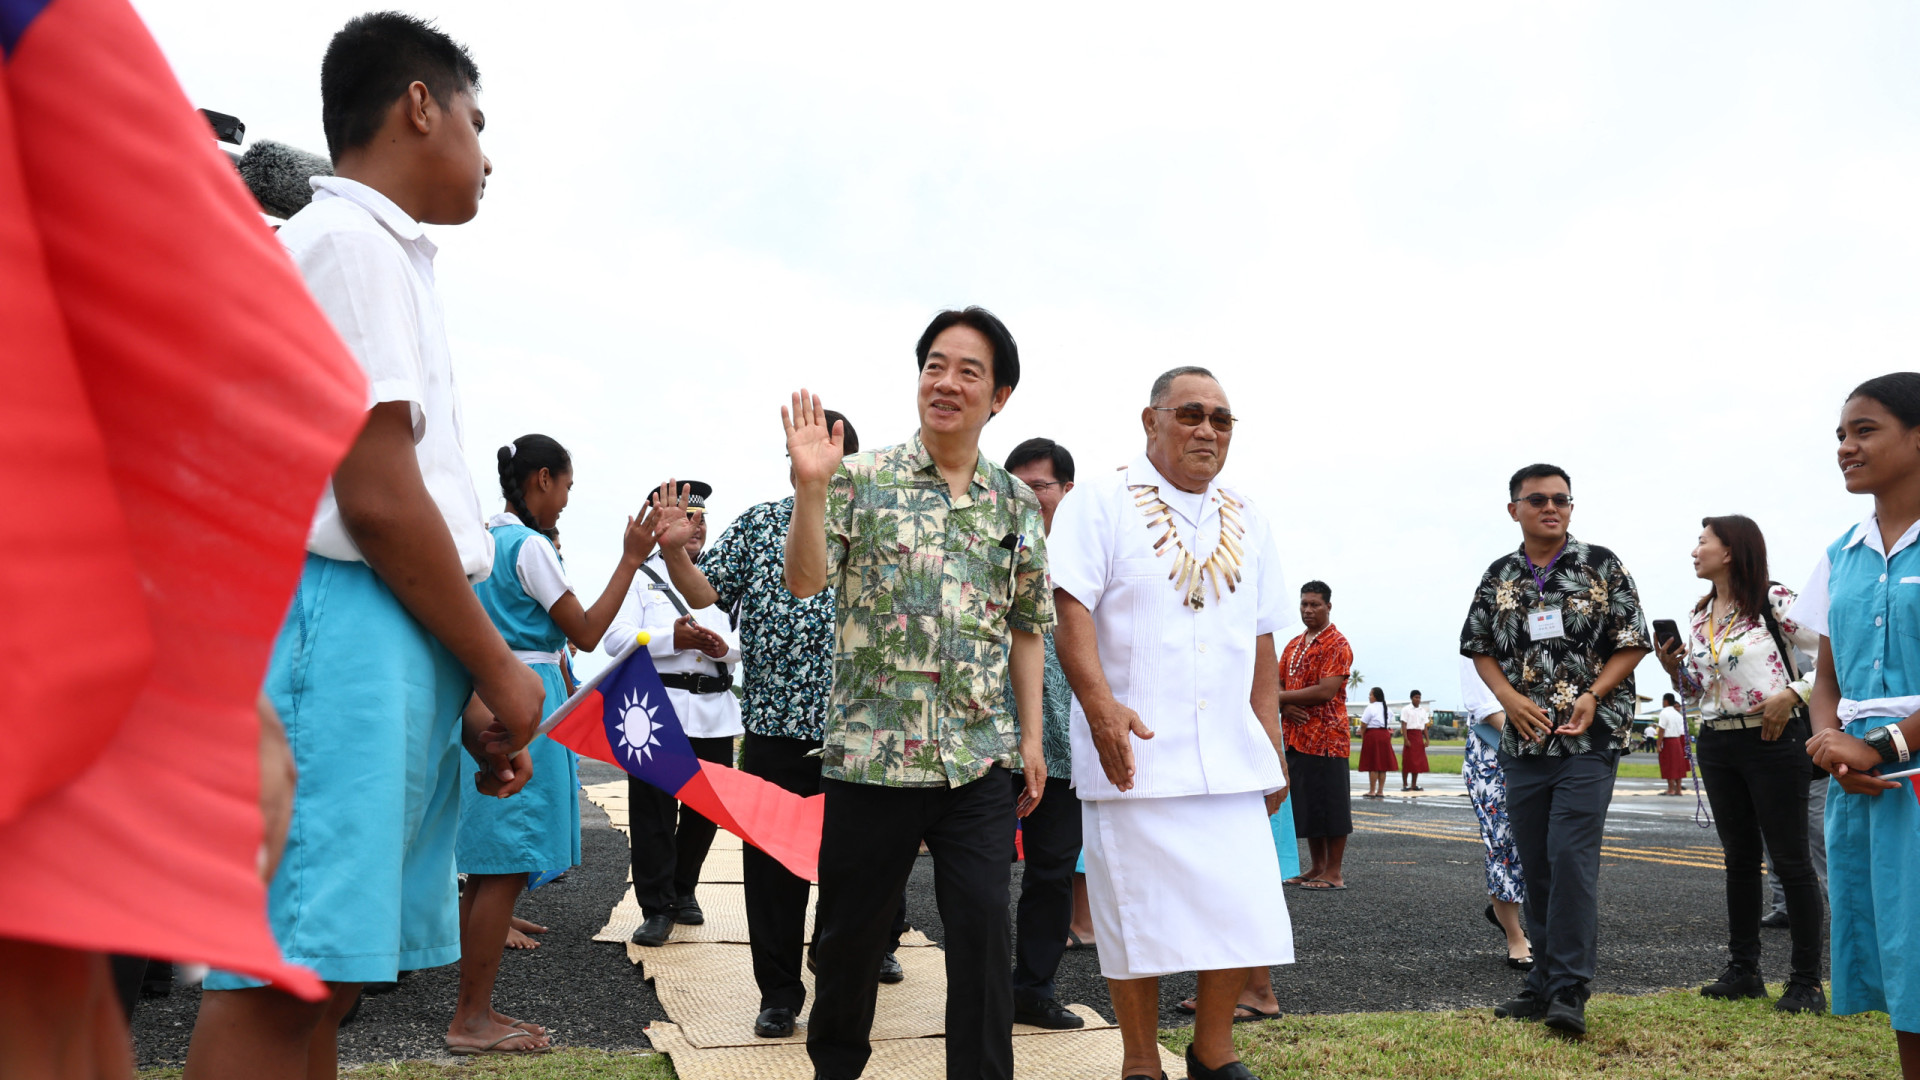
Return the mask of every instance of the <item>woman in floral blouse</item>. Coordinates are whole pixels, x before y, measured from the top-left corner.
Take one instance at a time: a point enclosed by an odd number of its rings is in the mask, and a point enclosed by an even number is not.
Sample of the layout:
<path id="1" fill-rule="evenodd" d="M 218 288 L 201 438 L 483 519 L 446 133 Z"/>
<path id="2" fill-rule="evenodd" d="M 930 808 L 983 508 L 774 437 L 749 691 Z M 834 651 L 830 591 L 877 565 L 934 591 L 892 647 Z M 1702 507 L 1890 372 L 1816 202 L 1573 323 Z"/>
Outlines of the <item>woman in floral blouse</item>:
<path id="1" fill-rule="evenodd" d="M 1680 693 L 1698 703 L 1701 717 L 1696 756 L 1725 855 L 1730 965 L 1702 994 L 1719 998 L 1767 997 L 1759 966 L 1763 851 L 1771 856 L 1784 883 L 1792 937 L 1791 978 L 1776 1007 L 1782 1011 L 1824 1011 L 1825 1001 L 1820 982 L 1822 899 L 1809 852 L 1807 810 L 1809 721 L 1803 706 L 1811 694 L 1812 670 L 1802 673 L 1790 652 L 1817 653 L 1819 636 L 1786 616 L 1796 597 L 1790 589 L 1769 582 L 1764 537 L 1751 518 L 1732 515 L 1707 518 L 1693 557 L 1696 575 L 1714 586 L 1696 605 L 1686 642 L 1669 642 L 1656 653 Z"/>

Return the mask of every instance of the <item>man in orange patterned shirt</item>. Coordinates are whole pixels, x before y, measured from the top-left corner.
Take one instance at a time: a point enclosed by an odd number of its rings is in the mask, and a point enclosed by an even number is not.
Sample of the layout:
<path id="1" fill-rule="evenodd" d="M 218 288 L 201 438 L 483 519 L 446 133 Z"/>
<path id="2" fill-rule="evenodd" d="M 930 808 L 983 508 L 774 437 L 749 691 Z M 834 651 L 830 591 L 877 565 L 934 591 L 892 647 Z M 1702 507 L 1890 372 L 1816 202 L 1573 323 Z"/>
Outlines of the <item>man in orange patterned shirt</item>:
<path id="1" fill-rule="evenodd" d="M 1350 644 L 1331 622 L 1331 589 L 1324 581 L 1309 581 L 1301 590 L 1300 614 L 1307 631 L 1289 642 L 1280 658 L 1282 723 L 1289 774 L 1293 789 L 1296 835 L 1309 841 L 1310 865 L 1301 875 L 1284 882 L 1315 890 L 1344 890 L 1343 861 L 1347 838 L 1353 832 L 1350 799 L 1350 731 L 1344 692 L 1353 662 Z"/>

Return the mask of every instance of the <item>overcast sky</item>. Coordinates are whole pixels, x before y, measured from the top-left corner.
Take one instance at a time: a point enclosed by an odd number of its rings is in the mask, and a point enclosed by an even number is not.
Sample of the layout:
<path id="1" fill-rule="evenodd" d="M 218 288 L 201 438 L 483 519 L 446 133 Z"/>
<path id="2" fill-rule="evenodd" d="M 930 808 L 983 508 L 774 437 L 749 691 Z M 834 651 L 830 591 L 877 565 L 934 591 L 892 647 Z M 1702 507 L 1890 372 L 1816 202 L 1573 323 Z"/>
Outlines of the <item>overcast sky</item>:
<path id="1" fill-rule="evenodd" d="M 575 453 L 578 486 L 561 526 L 572 579 L 589 600 L 606 582 L 625 515 L 667 474 L 713 482 L 715 521 L 787 491 L 778 407 L 803 383 L 852 417 L 868 447 L 906 439 L 915 426 L 912 343 L 935 310 L 977 302 L 1005 317 L 1023 349 L 1024 379 L 982 444 L 995 460 L 1033 434 L 1060 439 L 1089 475 L 1125 464 L 1142 446 L 1137 416 L 1153 376 L 1176 363 L 1212 366 L 1242 418 L 1224 476 L 1272 515 L 1290 584 L 1323 578 L 1367 682 L 1457 705 L 1457 634 L 1477 576 L 1519 537 L 1504 511 L 1506 476 L 1534 459 L 1562 464 L 1574 477 L 1576 536 L 1615 549 L 1637 578 L 1649 617 L 1680 617 L 1700 592 L 1688 560 L 1702 514 L 1750 513 L 1767 532 L 1775 577 L 1799 588 L 1824 545 L 1871 508 L 1842 489 L 1831 435 L 1846 391 L 1865 377 L 1916 366 L 1916 13 L 1909 5 L 1740 3 L 1144 6 L 565 4 L 448 3 L 428 9 L 478 60 L 494 175 L 474 223 L 432 230 L 465 411 L 467 451 L 491 509 L 496 446 L 527 431 L 554 435 Z M 363 4 L 136 0 L 196 104 L 240 115 L 252 136 L 322 150 L 317 67 L 328 37 Z M 1640 670 L 1642 693 L 1668 689 L 1651 659 Z"/>

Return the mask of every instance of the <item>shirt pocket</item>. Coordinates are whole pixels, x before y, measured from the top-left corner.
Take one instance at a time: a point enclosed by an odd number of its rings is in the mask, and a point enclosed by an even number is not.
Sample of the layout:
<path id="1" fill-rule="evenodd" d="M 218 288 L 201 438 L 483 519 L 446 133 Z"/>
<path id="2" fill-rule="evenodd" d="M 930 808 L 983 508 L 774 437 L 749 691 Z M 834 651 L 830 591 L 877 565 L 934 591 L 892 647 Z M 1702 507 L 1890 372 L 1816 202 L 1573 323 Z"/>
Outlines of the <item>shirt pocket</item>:
<path id="1" fill-rule="evenodd" d="M 1896 633 L 1912 642 L 1920 642 L 1920 577 L 1903 576 L 1896 585 L 1889 586 L 1886 601 L 1886 617 Z M 1909 652 L 1915 647 L 1910 645 Z"/>

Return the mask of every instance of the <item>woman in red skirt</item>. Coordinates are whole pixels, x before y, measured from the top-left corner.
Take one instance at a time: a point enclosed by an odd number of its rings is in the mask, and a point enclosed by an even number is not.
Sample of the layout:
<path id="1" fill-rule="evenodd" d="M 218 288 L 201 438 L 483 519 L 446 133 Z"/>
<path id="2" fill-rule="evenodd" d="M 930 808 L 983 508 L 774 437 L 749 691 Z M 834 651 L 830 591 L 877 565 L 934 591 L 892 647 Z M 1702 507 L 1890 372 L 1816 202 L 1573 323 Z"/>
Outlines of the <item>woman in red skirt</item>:
<path id="1" fill-rule="evenodd" d="M 1688 775 L 1687 730 L 1685 718 L 1679 709 L 1674 694 L 1664 694 L 1663 707 L 1659 716 L 1659 736 L 1658 755 L 1661 777 L 1668 784 L 1667 796 L 1683 796 L 1682 781 Z"/>
<path id="2" fill-rule="evenodd" d="M 1410 695 L 1410 704 L 1402 709 L 1399 717 L 1403 746 L 1400 768 L 1403 782 L 1403 791 L 1424 791 L 1418 784 L 1418 776 L 1430 772 L 1425 746 L 1426 742 L 1425 731 L 1430 722 L 1428 713 L 1421 705 L 1421 691 L 1413 690 Z"/>
<path id="3" fill-rule="evenodd" d="M 1369 774 L 1369 789 L 1365 798 L 1384 798 L 1384 777 L 1397 769 L 1389 727 L 1390 717 L 1383 689 L 1374 686 L 1369 692 L 1369 703 L 1362 715 L 1363 735 L 1358 770 Z"/>

